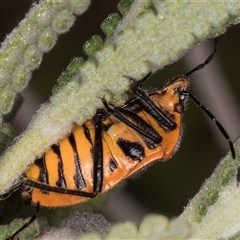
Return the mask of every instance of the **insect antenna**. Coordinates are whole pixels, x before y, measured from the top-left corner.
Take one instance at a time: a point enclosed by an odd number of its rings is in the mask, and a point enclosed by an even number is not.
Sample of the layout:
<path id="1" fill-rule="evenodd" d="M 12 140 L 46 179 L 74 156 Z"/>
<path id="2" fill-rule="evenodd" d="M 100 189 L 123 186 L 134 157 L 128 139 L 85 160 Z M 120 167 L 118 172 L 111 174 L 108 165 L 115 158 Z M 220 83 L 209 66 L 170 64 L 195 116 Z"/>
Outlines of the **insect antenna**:
<path id="1" fill-rule="evenodd" d="M 183 94 L 189 96 L 205 113 L 210 119 L 214 122 L 221 133 L 225 138 L 228 141 L 230 149 L 232 156 L 233 159 L 235 159 L 236 153 L 235 155 L 235 150 L 232 142 L 227 132 L 224 128 L 212 113 L 199 102 L 190 92 L 184 91 Z M 212 61 L 217 51 L 218 42 L 217 39 L 215 39 L 214 44 L 214 48 L 212 52 L 203 63 L 201 63 L 191 70 L 183 75 L 185 77 L 186 77 L 203 68 Z"/>
<path id="2" fill-rule="evenodd" d="M 233 144 L 233 143 L 230 138 L 227 132 L 224 128 L 212 113 L 199 102 L 190 92 L 185 91 L 181 93 L 183 94 L 190 97 L 197 105 L 197 106 L 201 108 L 205 113 L 216 125 L 219 130 L 228 142 L 229 144 L 230 149 L 232 156 L 233 159 L 235 159 L 236 153 L 235 155 L 235 150 Z"/>
<path id="3" fill-rule="evenodd" d="M 215 39 L 214 44 L 214 49 L 213 51 L 203 63 L 201 63 L 191 70 L 183 75 L 185 77 L 192 75 L 193 73 L 203 68 L 210 63 L 213 59 L 217 51 L 218 41 L 219 40 Z"/>

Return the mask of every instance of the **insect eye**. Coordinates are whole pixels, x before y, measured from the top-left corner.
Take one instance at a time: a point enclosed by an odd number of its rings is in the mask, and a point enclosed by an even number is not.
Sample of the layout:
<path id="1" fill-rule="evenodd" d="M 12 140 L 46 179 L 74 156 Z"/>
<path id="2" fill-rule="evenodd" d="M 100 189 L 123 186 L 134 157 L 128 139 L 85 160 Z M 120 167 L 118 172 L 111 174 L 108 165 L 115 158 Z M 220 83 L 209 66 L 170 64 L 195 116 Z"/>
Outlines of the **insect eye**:
<path id="1" fill-rule="evenodd" d="M 180 102 L 176 104 L 175 105 L 174 107 L 176 108 L 174 110 L 179 113 L 182 113 L 184 110 L 184 104 L 181 102 Z"/>

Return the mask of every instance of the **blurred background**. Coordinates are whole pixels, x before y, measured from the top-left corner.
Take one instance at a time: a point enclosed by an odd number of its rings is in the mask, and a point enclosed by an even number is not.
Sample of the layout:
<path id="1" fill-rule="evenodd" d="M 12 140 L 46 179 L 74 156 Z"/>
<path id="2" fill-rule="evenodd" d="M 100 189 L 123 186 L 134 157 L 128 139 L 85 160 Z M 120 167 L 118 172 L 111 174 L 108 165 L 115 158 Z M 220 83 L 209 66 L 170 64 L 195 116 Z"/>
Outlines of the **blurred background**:
<path id="1" fill-rule="evenodd" d="M 228 143 L 220 133 L 214 123 L 206 117 L 202 110 L 189 100 L 188 108 L 184 115 L 183 124 L 184 132 L 179 150 L 170 160 L 164 163 L 159 162 L 125 181 L 122 186 L 108 194 L 108 198 L 102 210 L 107 218 L 114 221 L 133 220 L 138 222 L 148 213 L 159 213 L 171 217 L 179 215 L 188 202 L 198 191 L 205 179 L 210 176 L 218 162 L 228 150 Z M 44 55 L 43 61 L 38 70 L 34 72 L 31 82 L 22 94 L 24 98 L 24 102 L 13 123 L 17 133 L 21 133 L 27 126 L 36 109 L 50 97 L 52 88 L 61 73 L 75 56 L 84 56 L 82 46 L 92 35 L 97 34 L 104 36 L 100 28 L 101 22 L 111 13 L 116 12 L 117 0 L 94 0 L 88 11 L 78 18 L 70 32 L 61 36 L 57 44 L 51 52 Z M 240 135 L 240 95 L 238 91 L 240 87 L 240 26 L 231 26 L 226 33 L 219 38 L 218 54 L 212 63 L 199 72 L 191 76 L 191 93 L 197 97 L 217 118 L 227 131 L 233 141 Z M 211 40 L 194 49 L 178 62 L 159 71 L 151 80 L 147 81 L 146 86 L 160 88 L 170 78 L 185 73 L 206 59 L 213 49 L 213 41 Z M 33 1 L 6 1 L 0 1 L 0 42 L 13 30 L 28 11 Z M 8 213 L 0 210 L 0 223 L 10 221 Z M 16 206 L 12 206 L 13 211 L 19 212 L 26 207 L 19 201 Z M 0 202 L 0 208 L 4 206 L 4 202 Z M 16 193 L 13 198 L 20 195 Z"/>

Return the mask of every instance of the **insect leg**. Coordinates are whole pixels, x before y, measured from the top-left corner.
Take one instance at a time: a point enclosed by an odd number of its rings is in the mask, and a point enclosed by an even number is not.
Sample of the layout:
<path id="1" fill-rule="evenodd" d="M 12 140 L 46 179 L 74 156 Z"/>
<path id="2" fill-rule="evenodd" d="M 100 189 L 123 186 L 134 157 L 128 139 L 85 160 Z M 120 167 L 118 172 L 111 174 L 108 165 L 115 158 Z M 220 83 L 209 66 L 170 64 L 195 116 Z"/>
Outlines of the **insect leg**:
<path id="1" fill-rule="evenodd" d="M 147 110 L 148 108 L 152 114 L 158 119 L 162 119 L 169 130 L 174 130 L 176 127 L 176 123 L 171 119 L 170 119 L 168 115 L 154 104 L 148 95 L 144 90 L 142 90 L 138 83 L 136 85 L 132 87 L 132 89 L 133 93 L 137 96 L 142 103 L 143 107 Z"/>
<path id="2" fill-rule="evenodd" d="M 10 237 L 5 240 L 14 240 L 17 235 L 26 228 L 36 219 L 38 215 L 40 210 L 40 206 L 39 202 L 37 202 L 36 211 L 34 215 L 30 218 L 28 222 L 27 222 L 20 228 Z"/>
<path id="3" fill-rule="evenodd" d="M 20 181 L 15 184 L 6 192 L 1 195 L 0 196 L 0 201 L 5 199 L 7 198 L 14 192 L 20 188 L 22 184 L 22 180 Z"/>
<path id="4" fill-rule="evenodd" d="M 105 99 L 102 99 L 102 101 L 107 111 L 112 114 L 119 120 L 139 133 L 143 136 L 149 139 L 155 143 L 158 144 L 161 142 L 162 138 L 149 124 L 144 121 L 138 116 L 133 113 L 127 111 L 123 111 L 121 112 L 113 108 L 108 105 Z M 129 115 L 128 116 L 131 120 L 131 121 L 127 119 L 125 115 Z M 135 123 L 138 122 L 140 123 L 138 124 L 143 126 L 141 127 L 140 127 Z"/>
<path id="5" fill-rule="evenodd" d="M 153 73 L 149 72 L 146 76 L 137 82 L 132 84 L 131 91 L 136 95 L 146 108 L 150 109 L 154 114 L 154 115 L 159 117 L 165 121 L 166 125 L 168 125 L 169 130 L 174 130 L 176 127 L 176 123 L 169 118 L 165 113 L 154 104 L 150 98 L 147 93 L 144 92 L 141 88 L 142 83 L 146 81 L 151 75 Z M 127 77 L 131 80 L 135 80 L 130 77 Z"/>
<path id="6" fill-rule="evenodd" d="M 93 175 L 93 194 L 95 194 L 95 196 L 99 193 L 101 192 L 103 183 L 103 155 L 102 136 L 102 115 L 97 113 L 96 117 L 95 126 L 95 140 L 93 156 L 94 172 Z"/>

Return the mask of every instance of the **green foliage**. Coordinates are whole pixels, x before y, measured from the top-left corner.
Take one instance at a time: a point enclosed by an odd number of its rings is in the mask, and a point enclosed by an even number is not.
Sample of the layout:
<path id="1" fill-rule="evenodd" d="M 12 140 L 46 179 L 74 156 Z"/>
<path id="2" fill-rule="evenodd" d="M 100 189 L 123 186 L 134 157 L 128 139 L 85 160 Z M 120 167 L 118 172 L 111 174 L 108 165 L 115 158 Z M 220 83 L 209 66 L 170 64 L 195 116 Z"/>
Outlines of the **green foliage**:
<path id="1" fill-rule="evenodd" d="M 133 2 L 135 1 L 133 0 L 121 0 L 119 3 L 118 8 L 119 12 L 123 15 L 126 15 L 128 11 L 129 11 L 131 7 Z"/>
<path id="2" fill-rule="evenodd" d="M 97 51 L 98 51 L 102 48 L 103 44 L 103 41 L 101 37 L 96 35 L 94 36 L 92 36 L 91 39 L 86 42 L 83 47 L 85 54 L 89 56 L 89 57 L 93 56 L 96 52 Z"/>
<path id="3" fill-rule="evenodd" d="M 107 18 L 102 24 L 101 27 L 103 31 L 106 35 L 107 40 L 108 39 L 113 36 L 114 30 L 117 26 L 121 19 L 120 15 L 116 13 L 112 13 L 114 14 L 110 14 Z"/>
<path id="4" fill-rule="evenodd" d="M 50 51 L 55 44 L 58 36 L 63 33 L 67 32 L 73 24 L 75 20 L 75 15 L 78 15 L 86 11 L 89 4 L 89 0 L 68 0 L 60 2 L 50 1 L 42 1 L 38 4 L 34 5 L 24 20 L 19 25 L 5 40 L 2 44 L 0 55 L 0 69 L 1 73 L 0 80 L 0 115 L 9 113 L 11 110 L 17 93 L 26 87 L 31 77 L 33 71 L 39 67 L 44 53 Z"/>
<path id="5" fill-rule="evenodd" d="M 39 234 L 41 229 L 46 225 L 46 221 L 43 219 L 37 219 L 39 220 L 35 221 L 32 223 L 26 228 L 18 234 L 19 239 L 30 240 L 35 239 Z M 10 223 L 12 224 L 0 226 L 0 240 L 5 240 L 9 237 L 10 237 L 26 223 L 30 220 L 28 219 L 15 219 L 15 220 Z"/>
<path id="6" fill-rule="evenodd" d="M 240 141 L 239 138 L 235 144 L 236 155 L 236 159 L 232 159 L 230 155 L 226 156 L 220 163 L 210 178 L 204 184 L 199 192 L 189 203 L 185 209 L 181 217 L 189 221 L 193 224 L 193 238 L 201 238 L 210 239 L 208 238 L 224 239 L 223 236 L 235 236 L 239 231 L 239 224 L 240 218 L 239 211 L 240 197 L 238 171 L 240 164 Z"/>
<path id="7" fill-rule="evenodd" d="M 84 61 L 83 58 L 81 58 L 77 57 L 79 58 L 74 58 L 70 63 L 67 68 L 66 71 L 63 72 L 57 80 L 57 83 L 59 84 L 55 85 L 55 86 L 52 91 L 53 94 L 57 92 L 60 88 L 66 85 L 78 72 L 81 65 L 83 65 Z"/>
<path id="8" fill-rule="evenodd" d="M 145 217 L 138 228 L 135 223 L 129 222 L 121 223 L 114 226 L 104 238 L 98 235 L 86 234 L 81 236 L 79 240 L 91 239 L 92 237 L 96 237 L 96 239 L 102 239 L 106 240 L 115 239 L 188 239 L 191 235 L 191 228 L 189 224 L 185 221 L 181 219 L 174 219 L 170 221 L 165 217 L 160 215 L 150 215 Z"/>

